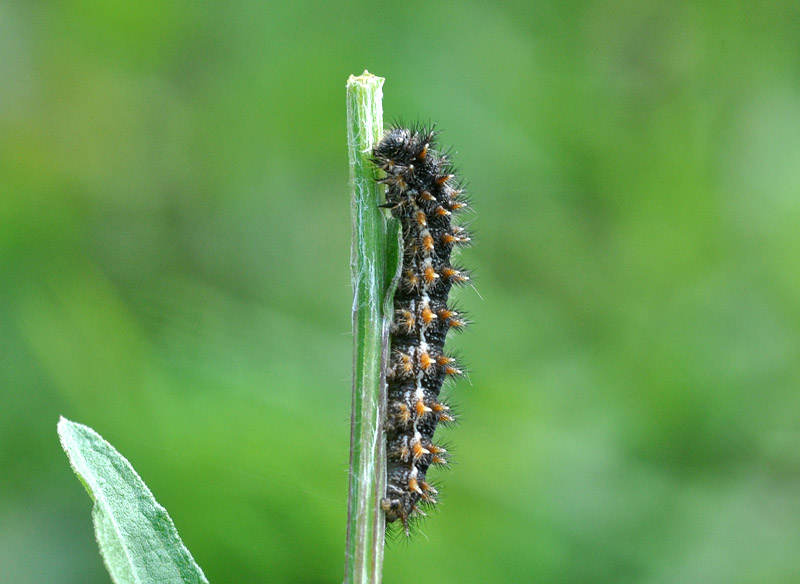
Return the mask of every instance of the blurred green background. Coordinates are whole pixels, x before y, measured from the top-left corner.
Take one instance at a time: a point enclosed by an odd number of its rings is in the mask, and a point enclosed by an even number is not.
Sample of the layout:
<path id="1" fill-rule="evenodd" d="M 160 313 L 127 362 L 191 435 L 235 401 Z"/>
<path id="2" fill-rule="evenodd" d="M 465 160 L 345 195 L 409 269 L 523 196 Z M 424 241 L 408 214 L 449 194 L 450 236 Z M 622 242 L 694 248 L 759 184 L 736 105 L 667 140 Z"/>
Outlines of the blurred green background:
<path id="1" fill-rule="evenodd" d="M 93 540 L 89 499 L 70 470 L 55 433 L 59 414 L 92 426 L 128 457 L 169 513 L 211 582 L 338 583 L 343 575 L 349 435 L 350 371 L 349 203 L 344 110 L 344 81 L 366 69 L 385 78 L 386 119 L 435 120 L 471 188 L 477 244 L 461 257 L 476 273 L 476 288 L 458 294 L 476 324 L 452 341 L 473 373 L 449 392 L 462 414 L 461 426 L 447 433 L 457 465 L 441 477 L 444 503 L 412 542 L 393 542 L 386 553 L 385 581 L 595 583 L 797 583 L 800 577 L 800 14 L 797 2 L 469 2 L 46 1 L 0 1 L 0 580 L 13 584 L 109 582 Z"/>

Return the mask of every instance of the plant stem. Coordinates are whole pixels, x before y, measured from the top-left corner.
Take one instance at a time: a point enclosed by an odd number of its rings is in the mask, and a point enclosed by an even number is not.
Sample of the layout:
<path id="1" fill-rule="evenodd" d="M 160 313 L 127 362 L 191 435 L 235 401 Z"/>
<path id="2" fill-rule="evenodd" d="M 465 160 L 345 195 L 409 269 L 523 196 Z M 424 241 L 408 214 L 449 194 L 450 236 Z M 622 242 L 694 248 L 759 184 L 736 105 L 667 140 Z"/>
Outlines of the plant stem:
<path id="1" fill-rule="evenodd" d="M 382 106 L 382 87 L 384 79 L 365 72 L 360 77 L 351 76 L 347 83 L 347 120 L 351 191 L 352 234 L 351 269 L 354 290 L 353 319 L 354 354 L 347 540 L 345 576 L 345 584 L 377 584 L 381 582 L 385 528 L 385 523 L 380 501 L 384 493 L 386 477 L 385 442 L 382 430 L 382 422 L 385 409 L 385 377 L 383 365 L 388 355 L 388 331 L 392 312 L 391 303 L 399 262 L 398 224 L 392 219 L 388 220 L 379 207 L 382 202 L 382 188 L 376 183 L 376 170 L 370 160 L 373 148 L 383 133 Z"/>

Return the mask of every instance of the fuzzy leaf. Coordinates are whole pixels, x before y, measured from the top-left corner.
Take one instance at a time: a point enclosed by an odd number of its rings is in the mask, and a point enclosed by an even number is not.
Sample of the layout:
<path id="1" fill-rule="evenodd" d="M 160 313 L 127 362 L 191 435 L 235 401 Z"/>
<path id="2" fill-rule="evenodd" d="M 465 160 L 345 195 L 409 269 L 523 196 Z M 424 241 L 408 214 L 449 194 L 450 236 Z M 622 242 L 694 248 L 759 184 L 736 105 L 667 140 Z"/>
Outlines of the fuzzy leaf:
<path id="1" fill-rule="evenodd" d="M 115 584 L 157 584 L 209 583 L 181 540 L 173 523 L 166 510 L 156 502 L 151 492 L 127 460 L 97 433 L 87 426 L 72 422 L 62 417 L 57 425 L 62 446 L 68 456 L 71 466 L 94 502 L 93 515 L 96 536 L 104 561 Z"/>

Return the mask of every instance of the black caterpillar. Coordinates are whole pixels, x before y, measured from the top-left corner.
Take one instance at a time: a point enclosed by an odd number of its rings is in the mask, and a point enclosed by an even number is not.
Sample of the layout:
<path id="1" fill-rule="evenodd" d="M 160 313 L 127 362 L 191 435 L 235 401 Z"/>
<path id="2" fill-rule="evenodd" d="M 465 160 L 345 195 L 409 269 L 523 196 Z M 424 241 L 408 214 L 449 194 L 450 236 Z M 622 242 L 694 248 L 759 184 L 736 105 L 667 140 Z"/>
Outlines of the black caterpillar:
<path id="1" fill-rule="evenodd" d="M 419 505 L 435 505 L 437 491 L 425 478 L 430 465 L 447 466 L 447 450 L 432 441 L 437 424 L 454 422 L 454 417 L 448 405 L 438 399 L 445 378 L 463 374 L 453 356 L 444 352 L 445 337 L 450 329 L 463 329 L 468 322 L 447 303 L 450 287 L 468 282 L 469 276 L 463 269 L 453 266 L 450 259 L 453 248 L 471 242 L 465 228 L 451 224 L 453 215 L 466 208 L 464 190 L 456 179 L 448 156 L 435 149 L 436 131 L 423 127 L 410 128 L 392 127 L 374 149 L 373 161 L 386 175 L 379 181 L 386 185 L 386 206 L 401 223 L 403 247 L 402 270 L 394 301 L 394 317 L 390 333 L 391 351 L 387 369 L 387 411 L 384 426 L 387 443 L 387 489 L 381 504 L 387 522 L 401 521 L 407 535 L 410 517 L 424 514 Z"/>

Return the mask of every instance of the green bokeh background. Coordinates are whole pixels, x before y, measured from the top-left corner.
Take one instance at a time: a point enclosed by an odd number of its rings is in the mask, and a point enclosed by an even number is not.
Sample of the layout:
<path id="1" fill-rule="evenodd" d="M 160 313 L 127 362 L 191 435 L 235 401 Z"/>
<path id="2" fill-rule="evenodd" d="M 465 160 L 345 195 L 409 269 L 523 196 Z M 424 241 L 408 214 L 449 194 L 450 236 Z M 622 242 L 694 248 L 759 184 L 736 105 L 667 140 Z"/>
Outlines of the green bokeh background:
<path id="1" fill-rule="evenodd" d="M 462 426 L 447 433 L 457 465 L 442 478 L 444 503 L 412 542 L 394 541 L 386 552 L 385 582 L 696 583 L 797 583 L 800 575 L 800 10 L 796 2 L 482 2 L 40 1 L 0 2 L 0 581 L 12 584 L 109 582 L 93 540 L 89 500 L 69 468 L 56 436 L 58 414 L 92 426 L 129 458 L 169 513 L 211 582 L 338 583 L 343 575 L 349 435 L 350 369 L 349 204 L 343 90 L 348 75 L 368 70 L 385 78 L 386 119 L 436 120 L 471 188 L 477 244 L 461 257 L 476 273 L 476 288 L 458 294 L 476 324 L 452 342 L 472 371 L 450 394 L 462 413 Z"/>

